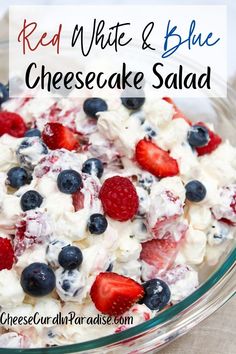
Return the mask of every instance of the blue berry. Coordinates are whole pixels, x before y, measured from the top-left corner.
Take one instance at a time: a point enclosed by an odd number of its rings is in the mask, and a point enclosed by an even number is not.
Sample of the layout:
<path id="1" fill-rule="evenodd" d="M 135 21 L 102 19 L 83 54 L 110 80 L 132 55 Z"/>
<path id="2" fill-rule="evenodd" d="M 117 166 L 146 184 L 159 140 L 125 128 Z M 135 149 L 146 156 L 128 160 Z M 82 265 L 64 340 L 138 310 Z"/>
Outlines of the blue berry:
<path id="1" fill-rule="evenodd" d="M 14 167 L 10 169 L 7 174 L 9 183 L 11 187 L 15 188 L 19 188 L 30 182 L 30 178 L 31 179 L 26 170 L 20 167 Z"/>
<path id="2" fill-rule="evenodd" d="M 40 207 L 43 201 L 43 197 L 36 191 L 32 190 L 30 190 L 28 191 L 22 195 L 20 203 L 21 205 L 22 210 L 25 211 L 34 209 Z"/>
<path id="3" fill-rule="evenodd" d="M 48 154 L 48 149 L 47 147 L 42 141 L 39 137 L 35 136 L 33 137 L 26 137 L 21 143 L 16 151 L 16 155 L 19 162 L 21 166 L 32 170 L 34 167 L 43 156 L 41 155 L 45 155 Z"/>
<path id="4" fill-rule="evenodd" d="M 113 264 L 111 262 L 106 270 L 106 272 L 112 272 L 113 268 Z"/>
<path id="5" fill-rule="evenodd" d="M 97 114 L 99 112 L 107 111 L 108 109 L 107 103 L 102 99 L 100 98 L 89 98 L 84 101 L 83 108 L 84 112 L 90 117 L 98 119 Z"/>
<path id="6" fill-rule="evenodd" d="M 142 301 L 149 309 L 153 310 L 157 310 L 159 311 L 163 309 L 168 303 L 171 295 L 170 290 L 167 284 L 163 281 L 159 279 L 153 279 L 144 283 L 143 286 L 145 293 L 144 297 L 143 297 Z"/>
<path id="7" fill-rule="evenodd" d="M 188 182 L 185 187 L 186 193 L 186 198 L 190 201 L 194 202 L 198 202 L 202 201 L 205 197 L 207 192 L 205 187 L 201 182 L 197 180 L 193 180 L 193 181 Z"/>
<path id="8" fill-rule="evenodd" d="M 61 172 L 60 172 L 57 179 L 57 184 L 58 188 L 62 193 L 71 194 L 72 194 L 79 190 L 82 185 L 82 180 L 81 176 L 77 171 L 73 170 L 65 170 Z"/>
<path id="9" fill-rule="evenodd" d="M 43 263 L 35 262 L 26 267 L 21 274 L 21 278 L 20 282 L 24 292 L 31 296 L 35 296 L 35 297 L 48 295 L 50 293 L 54 290 L 56 283 L 56 278 L 54 273 L 52 269 L 47 265 Z"/>
<path id="10" fill-rule="evenodd" d="M 91 215 L 88 224 L 88 228 L 91 234 L 95 234 L 98 235 L 104 233 L 108 225 L 106 218 L 105 219 L 104 215 L 97 213 Z"/>
<path id="11" fill-rule="evenodd" d="M 58 268 L 56 272 L 57 286 L 57 291 L 62 299 L 64 299 L 68 301 L 72 300 L 73 302 L 72 298 L 78 298 L 83 290 L 84 290 L 83 279 L 84 275 L 77 269 L 73 269 L 67 270 L 62 268 Z"/>
<path id="12" fill-rule="evenodd" d="M 201 147 L 207 145 L 207 144 L 209 140 L 209 133 L 207 128 L 203 126 L 199 125 L 195 125 L 191 127 L 188 133 L 188 137 L 187 137 L 189 144 L 193 147 Z"/>
<path id="13" fill-rule="evenodd" d="M 122 104 L 128 109 L 133 110 L 137 110 L 141 108 L 145 101 L 145 97 L 121 97 Z"/>
<path id="14" fill-rule="evenodd" d="M 155 131 L 156 130 L 154 130 L 149 126 L 147 126 L 145 130 L 146 131 L 149 138 L 155 137 L 157 135 Z"/>
<path id="15" fill-rule="evenodd" d="M 3 85 L 5 84 L 0 83 L 0 107 L 2 103 L 6 102 L 9 98 L 9 91 L 7 87 L 8 86 Z"/>
<path id="16" fill-rule="evenodd" d="M 141 187 L 149 192 L 150 192 L 151 187 L 154 181 L 154 176 L 148 172 L 144 172 L 138 176 L 138 183 Z"/>
<path id="17" fill-rule="evenodd" d="M 27 131 L 26 130 L 25 137 L 33 137 L 38 136 L 36 137 L 41 137 L 41 131 L 39 129 L 35 128 L 36 129 L 31 129 Z"/>
<path id="18" fill-rule="evenodd" d="M 83 255 L 81 251 L 78 247 L 72 246 L 68 245 L 70 246 L 67 246 L 63 247 L 59 254 L 58 259 L 59 264 L 65 269 L 68 270 L 70 270 L 78 268 L 81 264 L 83 260 Z"/>
<path id="19" fill-rule="evenodd" d="M 89 158 L 91 159 L 86 160 L 83 165 L 82 168 L 82 172 L 92 175 L 94 175 L 98 177 L 99 178 L 102 176 L 104 168 L 103 169 L 103 164 L 99 159 L 93 158 Z"/>

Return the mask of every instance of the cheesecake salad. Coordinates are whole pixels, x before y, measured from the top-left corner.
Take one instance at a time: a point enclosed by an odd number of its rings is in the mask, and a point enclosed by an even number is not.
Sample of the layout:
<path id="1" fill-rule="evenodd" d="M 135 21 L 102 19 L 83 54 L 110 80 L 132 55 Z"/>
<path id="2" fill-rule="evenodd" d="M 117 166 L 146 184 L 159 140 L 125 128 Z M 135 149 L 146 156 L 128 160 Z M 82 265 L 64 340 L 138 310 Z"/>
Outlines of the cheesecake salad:
<path id="1" fill-rule="evenodd" d="M 5 313 L 12 317 L 40 315 L 54 317 L 60 313 L 65 316 L 72 312 L 78 316 L 95 317 L 99 314 L 106 318 L 117 319 L 128 315 L 133 318 L 133 326 L 157 316 L 159 312 L 179 302 L 191 294 L 199 285 L 198 266 L 215 265 L 233 237 L 236 223 L 236 149 L 227 141 L 223 141 L 212 125 L 200 118 L 198 123 L 192 123 L 178 108 L 170 98 L 150 99 L 146 98 L 90 97 L 84 100 L 72 97 L 57 99 L 53 95 L 43 98 L 7 99 L 6 89 L 2 84 L 0 123 L 0 314 Z M 126 330 L 130 325 L 118 325 L 113 322 L 102 325 L 53 324 L 5 323 L 1 324 L 0 347 L 34 348 L 77 343 Z"/>

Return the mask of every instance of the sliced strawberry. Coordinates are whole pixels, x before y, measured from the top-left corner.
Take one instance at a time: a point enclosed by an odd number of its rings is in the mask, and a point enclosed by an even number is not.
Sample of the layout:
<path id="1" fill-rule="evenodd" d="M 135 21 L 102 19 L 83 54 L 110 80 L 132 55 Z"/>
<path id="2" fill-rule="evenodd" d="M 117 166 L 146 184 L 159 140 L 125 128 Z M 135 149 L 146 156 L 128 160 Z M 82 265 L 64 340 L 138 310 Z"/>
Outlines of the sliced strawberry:
<path id="1" fill-rule="evenodd" d="M 80 190 L 76 192 L 72 195 L 73 204 L 75 211 L 78 211 L 84 208 L 84 195 Z"/>
<path id="2" fill-rule="evenodd" d="M 162 99 L 171 104 L 172 104 L 175 111 L 175 112 L 172 119 L 176 119 L 181 118 L 185 120 L 189 125 L 192 125 L 192 123 L 184 114 L 177 106 L 174 102 L 170 97 L 163 97 Z"/>
<path id="3" fill-rule="evenodd" d="M 101 273 L 96 277 L 95 281 L 92 286 L 90 293 L 91 298 L 95 305 L 98 310 L 103 313 L 112 316 L 119 316 L 127 311 L 137 302 L 144 296 L 144 291 L 142 286 L 138 283 L 130 278 L 111 272 L 104 272 L 106 273 Z"/>
<path id="4" fill-rule="evenodd" d="M 168 152 L 161 149 L 155 144 L 149 140 L 143 139 L 138 142 L 136 148 L 136 152 L 135 157 L 137 161 L 141 166 L 144 169 L 148 171 L 157 177 L 161 178 L 171 176 L 178 175 L 179 171 L 178 165 L 176 160 L 170 156 Z"/>
<path id="5" fill-rule="evenodd" d="M 196 150 L 199 156 L 200 156 L 211 153 L 212 152 L 221 144 L 222 140 L 220 136 L 216 134 L 212 131 L 202 122 L 199 122 L 195 124 L 198 125 L 200 125 L 205 127 L 208 129 L 209 137 L 209 141 L 207 145 L 201 147 L 197 147 Z"/>
<path id="6" fill-rule="evenodd" d="M 157 272 L 163 272 L 170 268 L 173 264 L 177 254 L 180 246 L 180 242 L 176 242 L 172 240 L 168 239 L 153 239 L 153 240 L 142 243 L 142 250 L 140 255 L 140 259 L 153 266 L 159 271 Z"/>
<path id="7" fill-rule="evenodd" d="M 79 145 L 79 144 L 72 131 L 68 128 L 59 123 L 53 122 L 55 123 L 47 123 L 42 133 L 42 138 L 45 144 L 52 150 L 64 148 L 71 151 L 71 150 L 75 150 Z"/>
<path id="8" fill-rule="evenodd" d="M 14 137 L 19 137 L 17 138 L 23 137 L 27 129 L 26 125 L 22 117 L 19 115 L 15 113 L 3 111 L 1 112 L 0 113 L 0 137 L 4 134 L 8 134 Z"/>

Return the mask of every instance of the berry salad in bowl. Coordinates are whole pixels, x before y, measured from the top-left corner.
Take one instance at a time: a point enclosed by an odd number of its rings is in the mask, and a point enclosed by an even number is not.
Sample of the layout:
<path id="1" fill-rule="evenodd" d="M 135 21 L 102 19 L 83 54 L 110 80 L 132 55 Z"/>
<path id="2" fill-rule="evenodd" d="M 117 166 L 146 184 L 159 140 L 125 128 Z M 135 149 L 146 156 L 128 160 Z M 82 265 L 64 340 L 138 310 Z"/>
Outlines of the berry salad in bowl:
<path id="1" fill-rule="evenodd" d="M 0 142 L 0 311 L 10 318 L 34 318 L 36 313 L 42 318 L 66 317 L 73 313 L 79 318 L 97 318 L 100 314 L 104 324 L 79 323 L 30 323 L 26 320 L 21 323 L 8 321 L 1 327 L 0 347 L 13 348 L 37 348 L 69 345 L 121 333 L 161 315 L 186 299 L 198 289 L 202 281 L 199 275 L 203 267 L 216 265 L 234 236 L 236 223 L 236 149 L 203 117 L 193 123 L 176 105 L 172 99 L 164 96 L 154 100 L 147 97 L 99 97 L 91 96 L 86 99 L 71 97 L 58 99 L 52 95 L 42 98 L 8 99 L 7 87 L 0 85 Z M 132 318 L 132 323 L 122 323 L 122 318 Z"/>

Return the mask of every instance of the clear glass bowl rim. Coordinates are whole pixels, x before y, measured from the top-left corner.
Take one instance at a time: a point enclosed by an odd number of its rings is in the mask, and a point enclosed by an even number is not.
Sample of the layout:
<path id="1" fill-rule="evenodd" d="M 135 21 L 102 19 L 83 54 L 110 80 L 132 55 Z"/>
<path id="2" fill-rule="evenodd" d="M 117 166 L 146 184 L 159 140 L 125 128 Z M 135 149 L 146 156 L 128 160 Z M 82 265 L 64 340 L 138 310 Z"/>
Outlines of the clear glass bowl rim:
<path id="1" fill-rule="evenodd" d="M 227 281 L 233 273 L 235 276 L 236 260 L 236 247 L 234 247 L 222 265 L 212 274 L 209 277 L 200 287 L 189 296 L 177 304 L 162 312 L 156 317 L 124 331 L 122 332 L 110 335 L 96 339 L 78 343 L 45 348 L 46 347 L 30 348 L 0 348 L 0 354 L 28 354 L 40 354 L 44 353 L 53 354 L 75 353 L 91 351 L 92 352 L 96 349 L 102 349 L 110 345 L 122 345 L 122 341 L 126 341 L 134 339 L 159 325 L 162 325 L 172 320 L 182 312 L 188 310 L 191 306 L 197 302 L 203 297 L 208 294 L 215 285 L 219 284 L 225 276 Z M 217 304 L 215 310 L 219 308 L 234 295 L 236 294 L 236 287 L 234 287 L 228 295 Z M 8 40 L 0 41 L 0 50 L 7 50 L 8 46 Z M 230 91 L 236 98 L 236 93 L 232 88 L 228 86 L 228 92 Z M 212 312 L 204 317 L 208 317 Z"/>

